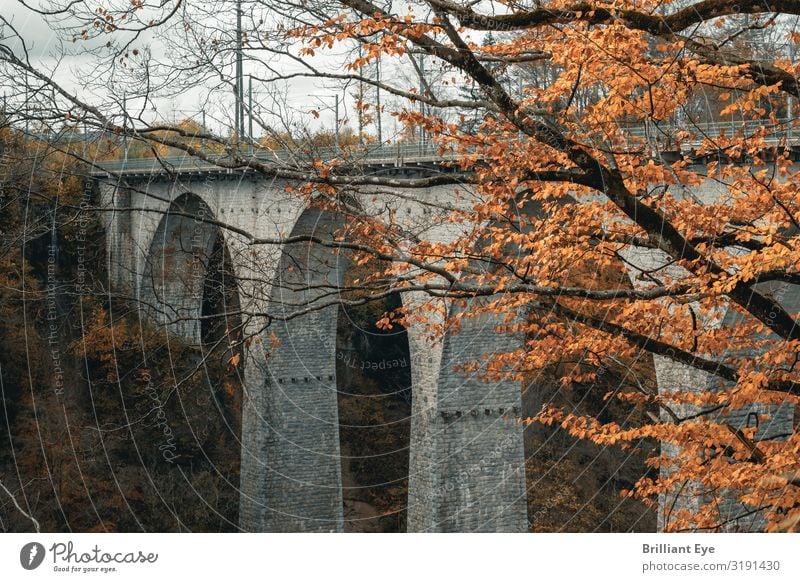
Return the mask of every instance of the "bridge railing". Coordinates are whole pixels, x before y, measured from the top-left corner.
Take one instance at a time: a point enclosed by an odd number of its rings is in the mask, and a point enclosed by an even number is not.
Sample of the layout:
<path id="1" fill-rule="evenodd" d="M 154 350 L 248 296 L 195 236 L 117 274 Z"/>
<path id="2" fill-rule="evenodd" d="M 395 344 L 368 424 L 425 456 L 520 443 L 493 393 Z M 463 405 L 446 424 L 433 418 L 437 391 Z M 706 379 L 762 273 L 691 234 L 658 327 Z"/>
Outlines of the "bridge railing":
<path id="1" fill-rule="evenodd" d="M 650 124 L 622 127 L 623 131 L 632 137 L 643 139 L 649 137 L 668 136 L 677 131 L 686 131 L 696 136 L 692 143 L 698 142 L 705 137 L 717 137 L 723 134 L 728 137 L 733 137 L 741 132 L 745 135 L 751 135 L 759 129 L 766 129 L 767 137 L 778 138 L 786 137 L 791 138 L 800 137 L 797 133 L 792 131 L 794 119 L 779 119 L 774 123 L 769 120 L 735 120 L 684 124 L 680 125 L 673 123 Z"/>
<path id="2" fill-rule="evenodd" d="M 288 166 L 294 163 L 310 162 L 318 158 L 329 163 L 337 160 L 375 165 L 396 165 L 415 162 L 438 161 L 456 158 L 445 153 L 441 153 L 439 148 L 429 142 L 409 142 L 397 144 L 384 144 L 364 147 L 344 148 L 327 147 L 323 148 L 300 148 L 293 150 L 279 150 L 255 149 L 250 152 L 239 152 L 238 156 L 246 161 L 249 159 L 255 162 Z M 232 160 L 226 155 L 206 155 L 207 160 L 186 154 L 172 156 L 131 158 L 96 162 L 102 169 L 98 173 L 105 171 L 117 173 L 154 173 L 166 171 L 195 171 L 218 170 Z"/>
<path id="3" fill-rule="evenodd" d="M 250 152 L 239 152 L 239 157 L 261 163 L 289 166 L 319 159 L 328 163 L 337 161 L 375 165 L 396 165 L 441 161 L 456 159 L 457 155 L 442 151 L 439 147 L 429 141 L 334 147 L 301 147 L 294 149 L 254 149 Z M 684 130 L 695 136 L 682 144 L 684 150 L 696 147 L 707 137 L 749 135 L 762 128 L 766 130 L 767 139 L 775 142 L 785 139 L 792 141 L 800 139 L 800 131 L 791 132 L 794 120 L 782 119 L 773 124 L 770 120 L 749 120 L 700 123 L 680 126 L 668 123 L 619 127 L 623 132 L 635 141 L 652 140 L 669 149 L 671 138 L 677 130 Z M 166 170 L 180 172 L 219 170 L 231 161 L 227 155 L 206 156 L 207 160 L 184 154 L 157 158 L 130 158 L 97 163 L 103 168 L 97 174 L 106 172 L 136 174 L 145 173 L 160 173 Z"/>

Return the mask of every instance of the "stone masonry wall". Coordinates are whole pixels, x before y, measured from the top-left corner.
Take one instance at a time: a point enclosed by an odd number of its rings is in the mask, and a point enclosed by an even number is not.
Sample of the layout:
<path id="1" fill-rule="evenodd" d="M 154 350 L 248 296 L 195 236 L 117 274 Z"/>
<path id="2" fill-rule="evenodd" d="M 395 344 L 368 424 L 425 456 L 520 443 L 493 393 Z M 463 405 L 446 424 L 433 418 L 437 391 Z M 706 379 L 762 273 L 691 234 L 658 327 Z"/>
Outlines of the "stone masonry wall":
<path id="1" fill-rule="evenodd" d="M 410 531 L 525 531 L 527 524 L 522 426 L 513 419 L 521 408 L 519 386 L 507 382 L 491 383 L 453 371 L 457 365 L 495 350 L 510 349 L 522 339 L 493 331 L 497 322 L 487 317 L 467 320 L 461 333 L 431 339 L 421 325 L 407 330 L 412 367 L 412 426 L 410 460 L 408 525 Z M 251 531 L 342 531 L 342 510 L 335 367 L 336 305 L 283 323 L 256 314 L 245 321 L 245 332 L 260 336 L 245 349 L 243 377 L 245 387 L 242 438 L 241 528 Z M 206 205 L 210 216 L 257 237 L 278 239 L 292 233 L 313 232 L 320 234 L 342 225 L 341 220 L 304 207 L 294 194 L 285 192 L 286 182 L 231 173 L 135 181 L 130 188 L 102 187 L 106 206 L 137 209 L 107 215 L 108 247 L 112 284 L 141 294 L 148 262 L 159 248 L 156 239 L 165 209 L 183 194 L 193 193 Z M 321 291 L 309 290 L 307 283 L 340 281 L 346 260 L 318 247 L 309 254 L 307 246 L 252 245 L 246 236 L 226 231 L 225 237 L 239 278 L 242 310 L 256 312 L 290 310 Z M 442 187 L 414 193 L 418 200 L 365 195 L 359 201 L 367 212 L 383 217 L 392 213 L 396 221 L 432 240 L 447 241 L 458 235 L 458 227 L 439 219 L 438 207 L 471 203 L 469 189 Z M 704 390 L 712 380 L 706 375 L 661 357 L 654 358 L 660 391 L 692 386 Z M 658 253 L 638 249 L 627 258 L 643 270 L 667 264 Z M 793 421 L 793 410 L 774 410 L 768 431 L 781 431 Z M 413 293 L 403 293 L 403 303 L 410 307 L 426 299 Z M 678 503 L 696 503 L 697 499 L 688 488 Z M 698 195 L 711 199 L 719 194 L 711 184 Z M 631 267 L 635 285 L 640 271 Z M 722 325 L 722 316 L 707 325 Z"/>

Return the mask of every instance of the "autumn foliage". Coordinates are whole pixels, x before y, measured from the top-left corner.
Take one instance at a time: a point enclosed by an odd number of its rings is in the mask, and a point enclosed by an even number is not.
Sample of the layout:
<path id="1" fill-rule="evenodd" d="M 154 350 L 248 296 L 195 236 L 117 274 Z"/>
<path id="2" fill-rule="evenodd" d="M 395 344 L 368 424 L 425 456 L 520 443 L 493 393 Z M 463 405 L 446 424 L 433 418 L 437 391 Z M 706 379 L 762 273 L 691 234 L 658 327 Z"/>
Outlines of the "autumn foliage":
<path id="1" fill-rule="evenodd" d="M 794 105 L 800 96 L 793 18 L 800 14 L 797 3 L 765 0 L 546 0 L 539 2 L 420 0 L 391 4 L 359 0 L 281 4 L 278 11 L 270 0 L 253 0 L 253 10 L 281 16 L 254 22 L 244 48 L 269 55 L 260 61 L 275 83 L 308 76 L 322 83 L 363 84 L 383 92 L 382 114 L 398 124 L 397 136 L 428 135 L 443 160 L 442 171 L 423 178 L 372 174 L 346 159 L 332 162 L 316 152 L 330 145 L 331 133 L 319 134 L 309 155 L 273 163 L 255 160 L 236 140 L 215 139 L 227 156 L 218 164 L 292 181 L 285 190 L 347 217 L 347 235 L 326 244 L 350 252 L 358 265 L 379 256 L 384 266 L 354 283 L 363 293 L 384 297 L 388 291 L 420 291 L 429 301 L 381 316 L 378 326 L 427 325 L 432 336 L 457 331 L 464 319 L 490 312 L 504 319 L 494 332 L 522 335 L 519 347 L 464 366 L 467 371 L 482 369 L 487 381 L 512 378 L 526 388 L 545 372 L 566 387 L 603 391 L 591 406 L 547 405 L 518 420 L 561 431 L 599 447 L 618 447 L 646 456 L 647 471 L 620 494 L 660 509 L 660 523 L 669 531 L 757 529 L 794 532 L 800 528 L 800 434 L 798 430 L 800 327 L 800 173 Z M 216 78 L 225 37 L 213 30 L 204 38 L 202 22 L 183 20 L 192 10 L 169 12 L 174 3 L 165 2 L 163 19 L 139 22 L 140 5 L 133 2 L 105 21 L 168 29 L 191 40 L 183 63 L 175 42 L 174 69 Z M 104 130 L 136 139 L 142 156 L 180 152 L 203 157 L 196 124 L 134 126 L 75 97 L 61 95 L 67 105 Z M 405 200 L 433 186 L 450 188 L 450 199 L 433 203 L 420 194 L 431 217 L 457 234 L 444 243 L 390 211 L 378 218 L 352 202 L 378 189 Z M 363 73 L 378 62 L 414 63 L 411 75 L 385 74 L 379 81 Z M 260 138 L 263 151 L 294 143 L 287 129 Z M 115 25 L 98 24 L 85 35 L 114 41 Z M 600 413 L 602 400 L 631 413 L 623 420 Z M 357 107 L 368 118 L 382 113 L 359 92 Z M 138 60 L 127 53 L 109 55 L 135 70 Z M 288 57 L 296 68 L 281 73 L 280 58 Z M 350 132 L 347 145 L 369 141 Z M 452 306 L 462 308 L 449 319 L 441 317 Z"/>
<path id="2" fill-rule="evenodd" d="M 361 39 L 362 51 L 345 65 L 353 72 L 379 56 L 399 58 L 420 51 L 444 63 L 455 83 L 476 83 L 482 94 L 471 102 L 449 105 L 436 91 L 418 96 L 432 105 L 432 113 L 421 114 L 412 95 L 393 114 L 401 124 L 425 127 L 443 152 L 451 153 L 476 195 L 465 211 L 451 210 L 445 219 L 464 227 L 466 234 L 447 244 L 418 240 L 404 249 L 415 261 L 397 259 L 390 272 L 403 277 L 425 265 L 409 286 L 433 289 L 446 271 L 455 301 L 486 295 L 460 318 L 487 310 L 508 315 L 506 331 L 524 331 L 529 339 L 517 352 L 496 354 L 488 369 L 487 378 L 518 378 L 565 360 L 582 362 L 561 378 L 564 383 L 590 381 L 608 370 L 629 367 L 627 383 L 638 389 L 609 392 L 606 397 L 660 410 L 632 426 L 547 406 L 532 421 L 553 425 L 602 446 L 630 447 L 647 438 L 661 443 L 661 452 L 647 460 L 655 475 L 640 479 L 627 493 L 652 503 L 691 491 L 696 505 L 666 504 L 664 525 L 669 531 L 735 529 L 740 518 L 763 514 L 768 531 L 796 529 L 800 515 L 800 437 L 792 420 L 780 434 L 763 428 L 782 411 L 793 417 L 799 390 L 796 284 L 800 282 L 800 201 L 795 151 L 778 112 L 785 112 L 786 96 L 797 94 L 797 64 L 777 55 L 772 63 L 729 48 L 729 27 L 744 28 L 739 12 L 749 12 L 748 26 L 770 28 L 787 43 L 795 43 L 794 32 L 754 3 L 698 2 L 691 5 L 625 1 L 580 3 L 553 1 L 541 9 L 432 0 L 412 4 L 407 13 L 391 13 L 366 1 L 341 2 L 350 8 L 313 25 L 301 24 L 287 33 L 307 56 Z M 376 226 L 365 221 L 361 234 L 378 252 L 396 257 L 400 223 Z M 550 67 L 554 79 L 546 84 L 505 83 L 492 63 L 500 62 L 504 73 L 524 77 L 526 66 Z M 634 284 L 599 285 L 588 275 L 614 265 L 627 267 Z M 684 372 L 661 376 L 658 386 L 632 364 L 653 353 L 659 366 Z M 697 98 L 714 91 L 718 126 L 698 116 Z M 474 131 L 467 132 L 452 111 L 478 110 L 482 121 Z M 502 33 L 490 47 L 479 40 L 489 30 Z M 730 498 L 738 510 L 724 515 L 719 505 Z M 630 131 L 633 126 L 649 128 L 644 134 Z M 769 12 L 782 12 L 779 2 Z"/>

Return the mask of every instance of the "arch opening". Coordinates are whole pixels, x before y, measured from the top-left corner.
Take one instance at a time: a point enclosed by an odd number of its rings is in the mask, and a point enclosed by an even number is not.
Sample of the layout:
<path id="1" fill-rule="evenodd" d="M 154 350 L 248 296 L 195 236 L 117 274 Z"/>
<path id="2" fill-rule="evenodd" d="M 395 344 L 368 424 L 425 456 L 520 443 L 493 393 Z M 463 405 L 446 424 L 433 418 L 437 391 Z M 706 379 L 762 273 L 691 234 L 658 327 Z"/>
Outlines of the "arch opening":
<path id="1" fill-rule="evenodd" d="M 203 346 L 211 349 L 224 342 L 225 338 L 231 335 L 237 336 L 241 328 L 242 322 L 237 281 L 233 266 L 233 262 L 223 236 L 218 228 L 214 234 L 214 241 L 207 260 L 206 273 L 203 284 L 201 315 L 201 331 L 200 335 Z M 228 345 L 233 342 L 229 340 Z"/>
<path id="2" fill-rule="evenodd" d="M 259 390 L 249 392 L 243 428 L 246 445 L 242 458 L 242 528 L 257 531 L 404 531 L 407 504 L 410 422 L 410 356 L 405 330 L 380 331 L 376 324 L 382 313 L 400 306 L 399 295 L 354 307 L 348 299 L 363 298 L 361 287 L 354 283 L 360 268 L 354 265 L 347 253 L 316 242 L 293 242 L 283 247 L 271 291 L 269 311 L 274 316 L 263 339 L 267 352 L 265 380 Z M 301 211 L 291 230 L 291 238 L 312 235 L 317 239 L 328 240 L 342 235 L 348 220 L 335 210 L 313 204 Z M 342 285 L 349 285 L 352 290 L 340 295 Z"/>
<path id="3" fill-rule="evenodd" d="M 212 210 L 195 194 L 186 193 L 175 199 L 162 217 L 150 245 L 140 287 L 144 314 L 143 325 L 157 328 L 162 341 L 149 362 L 154 386 L 163 386 L 165 397 L 158 396 L 159 422 L 152 430 L 169 430 L 169 439 L 162 447 L 169 446 L 174 465 L 182 468 L 181 487 L 188 487 L 204 500 L 203 504 L 216 520 L 214 527 L 209 526 L 207 531 L 236 531 L 238 521 L 242 405 L 241 318 L 239 292 L 232 259 L 221 228 L 204 220 L 214 218 Z"/>
<path id="4" fill-rule="evenodd" d="M 561 428 L 532 423 L 515 432 L 499 423 L 487 430 L 509 429 L 510 443 L 519 442 L 519 456 L 510 453 L 502 460 L 511 470 L 520 469 L 519 502 L 509 514 L 507 524 L 516 519 L 520 531 L 656 531 L 656 515 L 644 503 L 620 495 L 623 490 L 630 490 L 639 478 L 653 474 L 644 461 L 656 453 L 655 442 L 641 441 L 633 451 L 599 447 L 588 441 L 574 438 Z M 570 353 L 568 360 L 541 367 L 541 355 L 558 349 L 555 345 L 559 337 L 568 338 L 575 328 L 574 323 L 554 315 L 547 297 L 519 309 L 514 306 L 514 322 L 527 329 L 524 333 L 502 332 L 503 338 L 492 328 L 507 314 L 490 311 L 482 332 L 478 300 L 466 308 L 472 313 L 471 334 L 484 340 L 483 350 L 514 353 L 519 360 L 520 381 L 497 381 L 483 388 L 508 403 L 520 402 L 520 410 L 513 408 L 514 416 L 534 418 L 546 403 L 573 413 L 597 418 L 602 422 L 615 421 L 624 426 L 650 421 L 650 414 L 659 413 L 655 407 L 641 407 L 608 397 L 609 392 L 635 390 L 637 380 L 645 379 L 651 388 L 655 388 L 655 373 L 652 357 L 645 352 L 618 358 L 618 365 L 611 362 L 594 365 L 590 353 L 572 352 L 567 338 L 563 347 Z M 612 265 L 592 264 L 586 259 L 572 261 L 560 283 L 568 287 L 618 288 L 631 286 L 624 264 L 612 258 Z M 527 200 L 523 207 L 510 209 L 516 216 L 516 228 L 534 235 L 539 221 L 548 210 L 536 200 Z M 524 262 L 514 267 L 516 259 L 527 259 L 514 242 L 508 242 L 503 251 L 513 271 L 524 272 L 527 268 Z M 592 315 L 604 319 L 613 314 L 608 304 L 568 304 L 579 311 L 597 309 Z M 473 269 L 493 271 L 501 266 L 476 258 Z M 597 380 L 564 382 L 569 376 L 584 377 L 592 372 L 597 372 Z M 474 255 L 480 257 L 487 240 L 478 238 Z M 548 334 L 548 342 L 537 343 L 536 329 Z M 508 230 L 507 223 L 488 224 L 489 229 Z M 482 401 L 483 394 L 477 393 L 472 402 Z M 461 504 L 468 506 L 475 501 L 467 499 Z M 448 386 L 446 380 L 440 384 L 440 391 Z M 570 199 L 564 199 L 562 205 L 575 203 Z M 465 353 L 471 352 L 469 346 L 463 345 Z M 445 343 L 445 362 L 449 355 Z"/>
<path id="5" fill-rule="evenodd" d="M 385 299 L 358 306 L 340 305 L 337 326 L 337 354 L 336 369 L 344 519 L 344 532 L 401 532 L 407 530 L 408 485 L 411 426 L 411 364 L 407 334 L 404 328 L 396 326 L 391 330 L 379 329 L 376 323 L 384 313 L 391 312 L 402 306 L 399 294 L 392 294 Z"/>
<path id="6" fill-rule="evenodd" d="M 645 464 L 646 459 L 658 453 L 658 443 L 644 439 L 631 449 L 604 447 L 572 436 L 558 425 L 548 426 L 532 422 L 524 430 L 525 465 L 529 532 L 656 532 L 656 513 L 640 501 L 622 496 L 622 491 L 630 491 L 641 477 L 655 477 L 655 470 Z M 558 362 L 527 374 L 522 393 L 523 417 L 533 417 L 547 404 L 576 414 L 594 417 L 604 423 L 613 421 L 624 427 L 648 423 L 659 411 L 656 405 L 639 406 L 608 395 L 637 390 L 637 383 L 657 392 L 656 376 L 652 355 L 640 349 L 633 355 L 596 362 L 589 355 Z M 622 261 L 616 261 L 609 265 L 575 264 L 565 278 L 564 285 L 601 289 L 633 288 Z M 586 302 L 579 307 L 580 311 L 601 319 L 608 319 L 620 305 Z M 540 325 L 575 324 L 544 310 L 531 313 Z M 583 381 L 563 381 L 577 372 L 579 376 L 594 377 Z M 528 336 L 528 341 L 535 341 L 536 337 Z"/>

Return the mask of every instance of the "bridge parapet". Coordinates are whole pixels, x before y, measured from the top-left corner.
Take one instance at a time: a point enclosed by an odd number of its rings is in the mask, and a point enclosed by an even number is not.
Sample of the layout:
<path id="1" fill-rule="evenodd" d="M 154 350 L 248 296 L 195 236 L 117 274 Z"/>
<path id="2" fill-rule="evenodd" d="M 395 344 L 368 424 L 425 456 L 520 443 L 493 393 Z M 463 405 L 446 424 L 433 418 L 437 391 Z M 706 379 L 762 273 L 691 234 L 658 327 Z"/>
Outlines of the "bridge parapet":
<path id="1" fill-rule="evenodd" d="M 227 155 L 208 154 L 200 151 L 201 156 L 171 155 L 158 158 L 128 158 L 120 160 L 98 161 L 93 176 L 101 177 L 109 174 L 132 177 L 179 174 L 230 174 L 247 171 L 247 161 L 269 168 L 300 171 L 316 160 L 347 167 L 358 167 L 367 173 L 386 168 L 422 168 L 456 162 L 461 156 L 429 141 L 420 142 L 411 141 L 351 147 L 276 149 L 251 148 L 237 153 L 238 161 Z M 767 120 L 737 120 L 679 124 L 668 122 L 629 126 L 620 125 L 617 129 L 628 139 L 628 146 L 640 148 L 647 145 L 657 157 L 690 156 L 700 147 L 705 139 L 712 139 L 722 136 L 729 138 L 739 135 L 750 136 L 763 131 L 766 145 L 793 148 L 800 144 L 800 129 L 794 127 L 795 119 L 781 119 L 774 122 Z M 675 139 L 679 133 L 683 134 L 679 145 Z"/>

